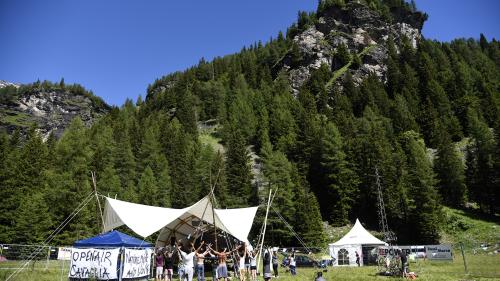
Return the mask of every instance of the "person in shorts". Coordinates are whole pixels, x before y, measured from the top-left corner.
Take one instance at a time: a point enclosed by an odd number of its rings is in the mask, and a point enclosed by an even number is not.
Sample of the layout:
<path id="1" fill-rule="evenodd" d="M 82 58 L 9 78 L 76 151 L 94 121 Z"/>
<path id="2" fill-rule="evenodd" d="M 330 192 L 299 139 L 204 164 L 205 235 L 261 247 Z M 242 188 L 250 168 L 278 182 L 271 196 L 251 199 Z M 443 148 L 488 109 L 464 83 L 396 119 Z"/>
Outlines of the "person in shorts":
<path id="1" fill-rule="evenodd" d="M 158 248 L 155 255 L 156 272 L 155 279 L 157 281 L 161 281 L 163 276 L 164 254 L 163 256 L 162 248 Z"/>
<path id="2" fill-rule="evenodd" d="M 235 252 L 237 253 L 238 261 L 238 269 L 239 277 L 240 281 L 245 281 L 246 279 L 246 278 L 245 259 L 247 254 L 247 250 L 246 243 L 244 245 L 244 249 L 241 256 L 239 252 Z"/>
<path id="3" fill-rule="evenodd" d="M 213 254 L 214 254 L 218 257 L 217 278 L 218 280 L 222 279 L 225 281 L 229 280 L 228 279 L 228 274 L 226 262 L 227 258 L 227 256 L 233 252 L 238 250 L 241 247 L 239 246 L 234 249 L 230 251 L 226 251 L 226 248 L 221 252 L 216 251 L 210 247 L 209 247 Z"/>
<path id="4" fill-rule="evenodd" d="M 251 281 L 256 281 L 257 279 L 257 264 L 256 251 L 248 251 L 247 254 L 249 256 L 250 262 Z"/>
<path id="5" fill-rule="evenodd" d="M 173 279 L 173 270 L 174 260 L 173 252 L 171 251 L 165 251 L 164 254 L 164 280 L 167 281 L 172 281 Z"/>

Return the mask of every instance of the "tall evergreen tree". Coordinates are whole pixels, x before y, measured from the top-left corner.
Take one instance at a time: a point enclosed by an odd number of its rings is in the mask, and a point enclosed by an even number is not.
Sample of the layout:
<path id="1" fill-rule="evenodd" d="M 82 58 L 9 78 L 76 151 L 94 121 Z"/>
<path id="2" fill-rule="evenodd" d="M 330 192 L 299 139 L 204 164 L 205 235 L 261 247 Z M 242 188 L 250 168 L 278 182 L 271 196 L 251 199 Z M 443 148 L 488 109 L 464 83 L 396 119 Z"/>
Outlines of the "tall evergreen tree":
<path id="1" fill-rule="evenodd" d="M 466 199 L 465 170 L 463 163 L 459 154 L 449 135 L 445 130 L 441 130 L 441 139 L 438 146 L 437 157 L 434 162 L 434 166 L 437 176 L 439 189 L 443 202 L 450 206 L 456 207 L 460 207 L 464 206 Z"/>
<path id="2" fill-rule="evenodd" d="M 286 157 L 285 154 L 279 151 L 272 151 L 271 147 L 267 146 L 263 152 L 263 171 L 266 181 L 266 195 L 268 194 L 268 190 L 272 190 L 274 197 L 272 205 L 274 209 L 278 211 L 281 215 L 288 223 L 293 221 L 296 211 L 294 201 L 294 197 L 295 187 L 292 179 L 293 167 Z M 275 216 L 271 216 L 269 222 L 271 225 L 270 230 L 270 235 L 275 238 L 273 242 L 278 242 L 278 245 L 282 245 L 286 242 L 289 242 L 291 238 L 291 234 L 282 221 Z"/>
<path id="3" fill-rule="evenodd" d="M 15 221 L 15 232 L 14 237 L 16 237 L 15 243 L 28 244 L 36 244 L 43 243 L 49 236 L 53 227 L 49 209 L 43 197 L 43 191 L 38 190 L 26 194 L 20 201 L 19 208 L 16 214 Z"/>
<path id="4" fill-rule="evenodd" d="M 158 186 L 157 182 L 154 176 L 152 169 L 148 165 L 142 174 L 138 184 L 138 199 L 141 204 L 157 206 L 159 205 Z"/>
<path id="5" fill-rule="evenodd" d="M 411 221 L 414 226 L 415 231 L 411 240 L 418 243 L 429 244 L 437 243 L 439 240 L 439 233 L 441 221 L 441 208 L 439 204 L 435 175 L 432 169 L 432 165 L 426 151 L 425 145 L 415 132 L 409 131 L 404 133 L 404 148 L 407 155 L 408 179 L 408 184 L 411 188 L 409 191 L 413 204 L 409 207 Z"/>
<path id="6" fill-rule="evenodd" d="M 493 205 L 494 199 L 494 188 L 493 154 L 495 143 L 494 135 L 485 122 L 480 119 L 482 119 L 480 114 L 471 109 L 468 111 L 468 117 L 469 133 L 471 137 L 471 142 L 468 151 L 468 159 L 467 168 L 468 180 L 467 185 L 469 189 L 470 198 L 476 201 L 479 205 L 482 211 L 486 213 L 491 213 L 494 207 Z"/>
<path id="7" fill-rule="evenodd" d="M 236 207 L 241 207 L 246 206 L 251 201 L 252 193 L 252 183 L 251 185 L 252 176 L 250 168 L 250 159 L 245 142 L 241 133 L 237 128 L 233 128 L 233 133 L 228 141 L 226 159 L 226 173 L 228 189 L 230 200 L 227 202 L 229 206 Z"/>
<path id="8" fill-rule="evenodd" d="M 322 136 L 321 145 L 322 149 L 321 158 L 321 164 L 325 178 L 325 185 L 319 193 L 320 205 L 325 218 L 332 223 L 338 225 L 343 225 L 348 223 L 350 210 L 356 198 L 358 181 L 357 176 L 350 167 L 345 155 L 342 139 L 338 130 L 333 123 L 328 123 L 322 129 Z"/>

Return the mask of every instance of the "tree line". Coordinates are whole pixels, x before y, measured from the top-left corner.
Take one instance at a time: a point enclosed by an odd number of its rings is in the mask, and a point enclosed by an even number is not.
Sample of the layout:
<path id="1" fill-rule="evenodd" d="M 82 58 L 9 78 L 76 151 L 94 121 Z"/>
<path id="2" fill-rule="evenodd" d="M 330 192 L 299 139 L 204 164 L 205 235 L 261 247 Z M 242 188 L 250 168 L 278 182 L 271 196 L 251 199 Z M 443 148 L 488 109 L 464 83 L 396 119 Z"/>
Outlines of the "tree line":
<path id="1" fill-rule="evenodd" d="M 459 39 L 447 44 L 423 39 L 415 50 L 407 40 L 398 45 L 388 38 L 387 82 L 371 75 L 357 86 L 348 71 L 339 84 L 326 87 L 335 70 L 322 64 L 294 97 L 287 75 L 276 67 L 284 56 L 294 52 L 293 34 L 301 27 L 294 25 L 286 32 L 264 44 L 258 42 L 236 54 L 217 58 L 209 62 L 203 59 L 194 67 L 162 77 L 148 87 L 146 100 L 128 101 L 119 108 L 115 108 L 90 128 L 85 128 L 80 120 L 75 119 L 59 141 L 50 136 L 44 143 L 33 127 L 24 142 L 17 133 L 0 136 L 0 207 L 0 242 L 38 243 L 73 210 L 92 189 L 90 171 L 96 171 L 98 188 L 101 194 L 143 204 L 180 208 L 196 202 L 208 193 L 213 184 L 220 207 L 229 208 L 263 204 L 269 189 L 278 190 L 273 206 L 309 245 L 323 245 L 326 241 L 322 221 L 333 225 L 344 225 L 358 218 L 370 228 L 378 229 L 375 169 L 381 174 L 384 198 L 389 225 L 396 233 L 400 243 L 436 243 L 439 239 L 442 204 L 463 209 L 468 202 L 486 214 L 498 214 L 500 182 L 500 104 L 499 89 L 500 43 L 494 40 L 489 42 L 481 34 L 480 41 Z M 90 204 L 57 238 L 57 243 L 70 244 L 76 239 L 95 234 L 99 226 L 95 204 Z M 268 239 L 273 245 L 294 245 L 298 243 L 281 220 L 271 215 Z M 211 136 L 220 140 L 225 149 L 220 151 L 202 141 L 198 121 L 215 120 L 216 129 Z M 261 157 L 263 180 L 257 182 L 252 171 L 251 150 Z M 345 63 L 354 56 L 344 49 Z M 259 212 L 254 236 L 263 218 Z"/>

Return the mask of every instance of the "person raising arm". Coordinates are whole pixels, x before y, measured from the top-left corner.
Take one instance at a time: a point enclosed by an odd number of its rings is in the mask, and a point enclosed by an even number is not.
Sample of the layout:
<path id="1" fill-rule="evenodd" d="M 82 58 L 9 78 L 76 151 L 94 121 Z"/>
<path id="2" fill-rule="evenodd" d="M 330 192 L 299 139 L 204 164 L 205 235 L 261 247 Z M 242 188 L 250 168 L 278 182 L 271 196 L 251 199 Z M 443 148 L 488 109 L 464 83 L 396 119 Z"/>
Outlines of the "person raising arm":
<path id="1" fill-rule="evenodd" d="M 221 252 L 216 251 L 210 247 L 209 248 L 218 258 L 219 264 L 217 268 L 217 276 L 218 280 L 222 279 L 225 281 L 227 281 L 227 277 L 228 277 L 226 261 L 228 255 L 235 251 L 237 251 L 241 246 L 241 245 L 230 251 L 225 251 L 228 249 L 226 248 Z"/>

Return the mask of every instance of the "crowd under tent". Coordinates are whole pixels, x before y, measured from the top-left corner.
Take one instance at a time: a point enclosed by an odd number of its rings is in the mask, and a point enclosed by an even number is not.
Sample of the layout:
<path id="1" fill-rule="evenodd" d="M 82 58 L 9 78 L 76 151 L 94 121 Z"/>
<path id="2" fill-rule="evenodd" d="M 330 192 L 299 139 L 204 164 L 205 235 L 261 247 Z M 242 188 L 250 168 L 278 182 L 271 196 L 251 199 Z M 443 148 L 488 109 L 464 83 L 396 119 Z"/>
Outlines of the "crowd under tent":
<path id="1" fill-rule="evenodd" d="M 360 257 L 360 265 L 368 264 L 370 261 L 371 252 L 374 248 L 388 244 L 380 240 L 367 231 L 357 218 L 355 224 L 348 233 L 335 243 L 329 244 L 329 248 L 330 256 L 334 259 L 333 266 L 357 266 L 356 259 L 356 251 Z"/>
<path id="2" fill-rule="evenodd" d="M 182 209 L 167 208 L 144 205 L 114 199 L 107 197 L 104 212 L 104 231 L 108 231 L 123 225 L 125 225 L 138 235 L 145 238 L 158 231 L 160 232 L 155 244 L 156 247 L 163 247 L 171 244 L 176 240 L 187 240 L 194 241 L 201 239 L 216 244 L 218 239 L 214 238 L 223 235 L 223 239 L 219 239 L 220 247 L 231 246 L 228 244 L 235 243 L 234 239 L 243 242 L 249 243 L 248 238 L 256 213 L 258 207 L 227 209 L 215 209 L 210 196 L 206 196 L 193 205 Z"/>

